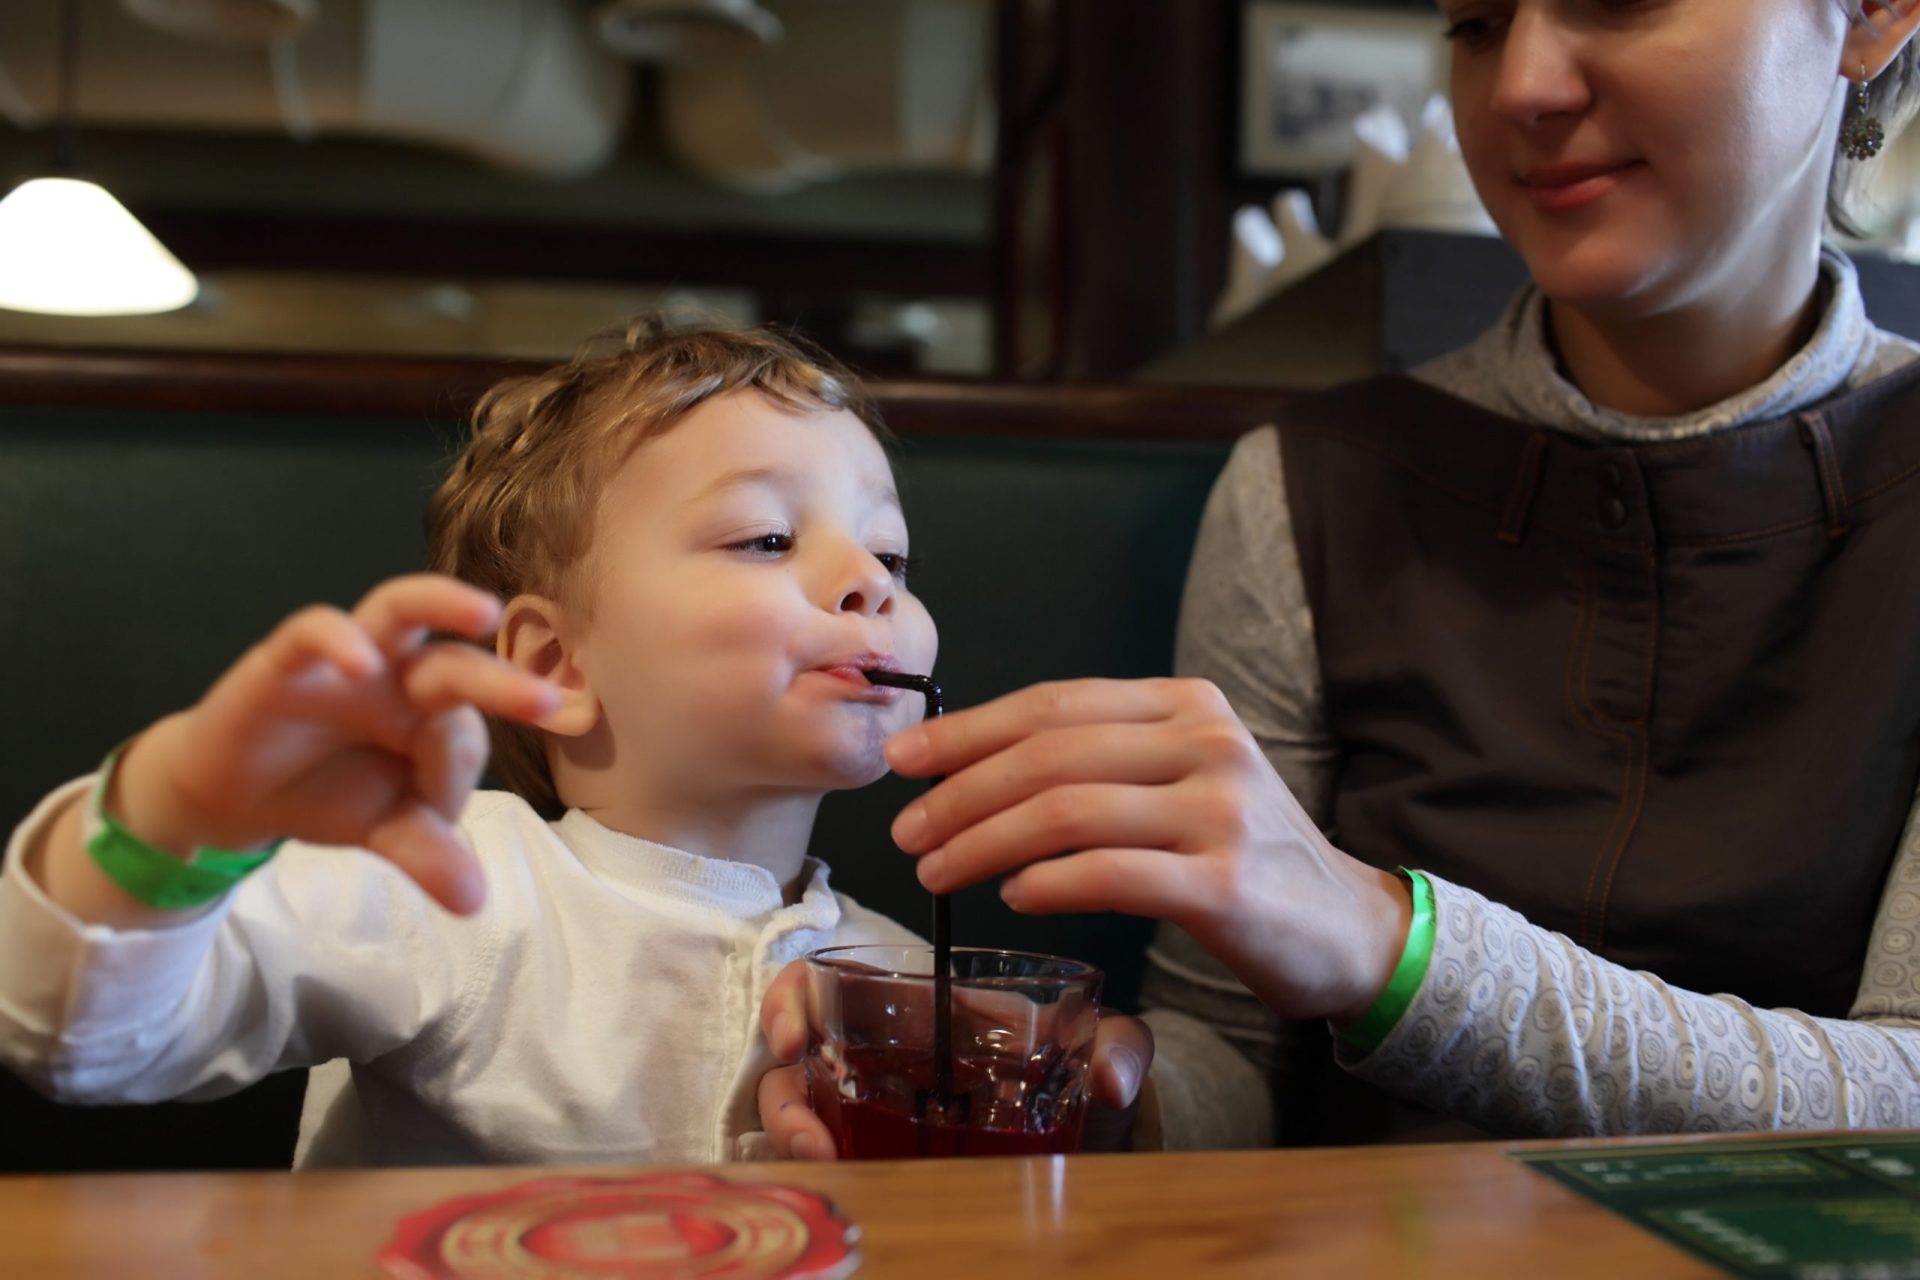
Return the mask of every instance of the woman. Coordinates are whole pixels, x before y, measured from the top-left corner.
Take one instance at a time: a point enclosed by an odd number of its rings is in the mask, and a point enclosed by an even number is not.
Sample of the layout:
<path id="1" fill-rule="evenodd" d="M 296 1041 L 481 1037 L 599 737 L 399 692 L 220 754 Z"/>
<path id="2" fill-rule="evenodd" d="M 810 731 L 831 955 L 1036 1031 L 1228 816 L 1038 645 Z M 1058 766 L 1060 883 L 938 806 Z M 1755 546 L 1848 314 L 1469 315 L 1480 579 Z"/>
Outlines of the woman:
<path id="1" fill-rule="evenodd" d="M 1895 120 L 1912 81 L 1916 0 L 1441 0 L 1454 42 L 1452 87 L 1462 149 L 1481 197 L 1534 278 L 1495 331 L 1433 367 L 1312 397 L 1239 445 L 1207 509 L 1183 610 L 1178 666 L 1195 681 L 1071 683 L 1032 689 L 903 733 L 889 751 L 898 772 L 951 777 L 900 816 L 893 833 L 936 891 L 1010 873 L 1002 895 L 1022 912 L 1114 910 L 1164 919 L 1149 995 L 1211 1024 L 1272 1072 L 1288 1139 L 1341 1141 L 1458 1131 L 1565 1135 L 1920 1123 L 1920 462 L 1920 349 L 1867 323 L 1851 265 L 1820 247 L 1829 201 L 1869 151 L 1877 119 Z M 1218 1092 L 1241 1140 L 1263 1139 L 1264 1108 L 1224 1072 L 1212 1091 L 1187 1074 L 1187 1099 Z M 1339 1036 L 1333 1053 L 1303 1034 L 1299 1020 L 1324 1020 Z M 776 1138 L 811 1119 L 791 1108 L 768 1121 Z M 1161 1064 L 1192 1057 L 1163 1042 Z"/>

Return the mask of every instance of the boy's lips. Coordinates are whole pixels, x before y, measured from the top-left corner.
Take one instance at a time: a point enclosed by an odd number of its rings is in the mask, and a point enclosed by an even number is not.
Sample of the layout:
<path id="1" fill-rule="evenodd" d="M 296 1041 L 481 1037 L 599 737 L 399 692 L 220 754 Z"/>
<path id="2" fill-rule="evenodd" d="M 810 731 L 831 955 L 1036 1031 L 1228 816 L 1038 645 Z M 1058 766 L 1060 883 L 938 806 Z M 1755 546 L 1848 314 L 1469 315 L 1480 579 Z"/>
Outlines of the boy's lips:
<path id="1" fill-rule="evenodd" d="M 898 661 L 888 654 L 867 653 L 836 658 L 813 669 L 812 673 L 826 676 L 846 686 L 844 692 L 860 700 L 878 703 L 890 703 L 898 698 L 905 690 L 871 684 L 864 674 L 870 670 L 895 671 L 900 670 Z"/>

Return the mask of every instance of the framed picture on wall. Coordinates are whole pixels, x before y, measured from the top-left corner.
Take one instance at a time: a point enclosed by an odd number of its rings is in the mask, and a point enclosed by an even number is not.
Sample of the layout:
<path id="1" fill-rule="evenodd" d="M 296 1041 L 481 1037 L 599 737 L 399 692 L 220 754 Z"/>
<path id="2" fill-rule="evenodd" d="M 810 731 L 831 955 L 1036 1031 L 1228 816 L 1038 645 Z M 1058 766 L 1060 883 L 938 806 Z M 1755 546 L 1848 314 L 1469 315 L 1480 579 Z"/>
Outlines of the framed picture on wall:
<path id="1" fill-rule="evenodd" d="M 1354 151 L 1353 122 L 1364 112 L 1381 102 L 1392 106 L 1413 123 L 1430 95 L 1446 91 L 1448 59 L 1444 22 L 1433 8 L 1298 2 L 1290 0 L 1242 0 L 1238 165 L 1242 178 L 1304 178 L 1344 169 Z"/>

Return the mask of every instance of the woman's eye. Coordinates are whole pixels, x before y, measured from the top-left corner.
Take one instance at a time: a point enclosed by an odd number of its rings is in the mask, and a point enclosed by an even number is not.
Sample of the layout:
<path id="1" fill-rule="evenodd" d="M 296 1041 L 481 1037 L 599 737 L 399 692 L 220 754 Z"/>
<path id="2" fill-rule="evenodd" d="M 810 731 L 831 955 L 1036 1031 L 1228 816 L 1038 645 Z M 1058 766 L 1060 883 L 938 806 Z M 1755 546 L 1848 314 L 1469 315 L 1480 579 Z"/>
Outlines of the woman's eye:
<path id="1" fill-rule="evenodd" d="M 1471 45 L 1485 44 L 1493 35 L 1493 24 L 1491 20 L 1480 18 L 1464 18 L 1448 24 L 1443 36 L 1448 40 L 1462 42 Z"/>
<path id="2" fill-rule="evenodd" d="M 1452 11 L 1442 14 L 1448 23 L 1443 34 L 1447 40 L 1460 42 L 1475 47 L 1486 45 L 1497 38 L 1512 14 L 1499 6 L 1486 3 L 1465 3 L 1442 7 Z"/>
<path id="3" fill-rule="evenodd" d="M 747 552 L 752 554 L 770 556 L 781 555 L 791 551 L 794 545 L 793 535 L 786 533 L 767 533 L 728 546 L 726 550 Z"/>

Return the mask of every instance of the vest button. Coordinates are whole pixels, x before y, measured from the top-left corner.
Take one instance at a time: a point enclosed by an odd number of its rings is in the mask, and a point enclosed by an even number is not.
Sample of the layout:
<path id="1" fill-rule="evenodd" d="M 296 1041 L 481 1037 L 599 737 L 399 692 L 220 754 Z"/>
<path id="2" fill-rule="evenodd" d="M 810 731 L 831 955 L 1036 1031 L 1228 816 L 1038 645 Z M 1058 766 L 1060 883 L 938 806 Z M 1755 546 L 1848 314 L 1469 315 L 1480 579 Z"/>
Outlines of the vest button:
<path id="1" fill-rule="evenodd" d="M 1603 526 L 1609 529 L 1618 529 L 1626 523 L 1628 518 L 1628 511 L 1625 503 L 1620 498 L 1609 498 L 1602 503 L 1600 517 Z"/>
<path id="2" fill-rule="evenodd" d="M 1601 471 L 1601 480 L 1606 490 L 1611 493 L 1618 494 L 1624 491 L 1625 485 L 1625 474 L 1618 463 L 1606 463 Z"/>

